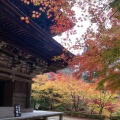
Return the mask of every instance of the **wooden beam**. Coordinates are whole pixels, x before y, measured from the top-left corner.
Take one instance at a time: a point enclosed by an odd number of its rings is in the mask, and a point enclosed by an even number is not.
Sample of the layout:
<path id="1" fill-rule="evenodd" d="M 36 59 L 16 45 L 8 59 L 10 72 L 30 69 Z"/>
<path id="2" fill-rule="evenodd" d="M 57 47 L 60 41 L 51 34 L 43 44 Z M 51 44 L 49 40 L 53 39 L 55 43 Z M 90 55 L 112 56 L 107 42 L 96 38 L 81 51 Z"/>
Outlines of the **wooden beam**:
<path id="1" fill-rule="evenodd" d="M 16 80 L 16 81 L 20 81 L 25 82 L 32 83 L 32 79 L 28 79 L 30 80 L 19 77 L 15 77 L 17 76 L 13 77 L 13 81 Z"/>
<path id="2" fill-rule="evenodd" d="M 10 77 L 11 76 L 3 73 L 0 73 L 0 77 L 2 77 L 6 79 Z"/>
<path id="3" fill-rule="evenodd" d="M 31 80 L 32 76 L 18 71 L 12 70 L 8 68 L 2 67 L 0 65 L 0 71 L 1 71 L 12 74 L 13 75 L 17 75 L 29 78 L 30 78 Z"/>
<path id="4" fill-rule="evenodd" d="M 11 75 L 8 75 L 4 73 L 0 73 L 0 77 L 2 78 L 2 80 L 6 79 L 4 80 L 12 80 L 14 83 L 15 79 L 16 81 L 20 81 L 25 82 L 32 83 L 32 79 L 27 80 L 29 79 L 25 79 L 21 77 L 17 77 L 15 76 L 11 77 Z M 0 79 L 0 80 L 1 80 L 1 79 Z"/>

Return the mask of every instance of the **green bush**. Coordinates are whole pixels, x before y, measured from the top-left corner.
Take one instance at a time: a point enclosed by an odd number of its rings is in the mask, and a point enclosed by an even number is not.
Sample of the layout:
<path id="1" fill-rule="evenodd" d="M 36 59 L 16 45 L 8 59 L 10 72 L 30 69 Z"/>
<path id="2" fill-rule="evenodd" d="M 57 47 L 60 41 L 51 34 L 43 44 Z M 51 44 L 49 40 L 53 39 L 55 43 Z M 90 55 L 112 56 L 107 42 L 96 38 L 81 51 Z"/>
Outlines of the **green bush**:
<path id="1" fill-rule="evenodd" d="M 120 116 L 113 116 L 112 115 L 111 120 L 120 120 Z"/>
<path id="2" fill-rule="evenodd" d="M 62 112 L 66 111 L 65 107 L 61 106 L 59 106 L 54 110 L 57 111 L 62 111 Z"/>
<path id="3" fill-rule="evenodd" d="M 82 112 L 73 112 L 71 113 L 72 115 L 73 116 L 87 118 L 96 119 L 100 120 L 104 120 L 105 119 L 105 115 L 94 114 L 90 114 Z M 112 115 L 111 120 L 120 120 L 120 116 L 115 115 L 117 116 L 113 116 Z"/>
<path id="4" fill-rule="evenodd" d="M 119 110 L 115 112 L 114 115 L 115 116 L 120 116 L 120 110 Z"/>
<path id="5" fill-rule="evenodd" d="M 72 116 L 84 118 L 89 118 L 93 119 L 104 120 L 105 118 L 105 116 L 104 115 L 92 114 L 87 113 L 83 112 L 75 112 L 69 111 L 71 112 L 65 112 L 67 115 Z"/>

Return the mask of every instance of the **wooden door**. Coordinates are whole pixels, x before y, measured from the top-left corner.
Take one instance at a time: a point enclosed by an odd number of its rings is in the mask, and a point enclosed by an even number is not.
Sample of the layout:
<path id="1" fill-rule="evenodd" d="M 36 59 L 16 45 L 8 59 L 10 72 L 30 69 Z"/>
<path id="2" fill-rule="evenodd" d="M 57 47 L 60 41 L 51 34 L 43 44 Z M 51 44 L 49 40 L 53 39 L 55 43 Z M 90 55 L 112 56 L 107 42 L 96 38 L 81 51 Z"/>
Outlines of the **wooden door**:
<path id="1" fill-rule="evenodd" d="M 4 87 L 4 82 L 2 81 L 0 81 L 0 107 L 3 106 L 3 99 Z"/>
<path id="2" fill-rule="evenodd" d="M 3 106 L 12 106 L 13 90 L 13 82 L 11 81 L 5 81 L 4 84 L 3 98 Z"/>

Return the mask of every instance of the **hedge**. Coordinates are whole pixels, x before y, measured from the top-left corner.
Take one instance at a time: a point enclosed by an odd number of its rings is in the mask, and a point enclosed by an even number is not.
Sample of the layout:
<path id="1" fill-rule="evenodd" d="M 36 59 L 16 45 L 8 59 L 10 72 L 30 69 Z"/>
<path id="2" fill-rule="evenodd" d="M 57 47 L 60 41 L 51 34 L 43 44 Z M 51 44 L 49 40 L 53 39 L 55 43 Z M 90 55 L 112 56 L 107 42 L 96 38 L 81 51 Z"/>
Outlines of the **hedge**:
<path id="1" fill-rule="evenodd" d="M 90 114 L 83 112 L 70 112 L 72 111 L 68 112 L 69 111 L 65 112 L 67 115 L 72 116 L 84 118 L 89 118 L 93 119 L 104 120 L 105 118 L 105 116 L 103 115 L 94 114 Z"/>
<path id="2" fill-rule="evenodd" d="M 120 116 L 113 116 L 112 115 L 111 120 L 120 120 Z"/>
<path id="3" fill-rule="evenodd" d="M 93 114 L 89 114 L 85 112 L 79 112 L 67 111 L 63 111 L 67 114 L 66 115 L 78 117 L 83 118 L 97 119 L 100 120 L 105 120 L 105 115 Z M 120 120 L 120 116 L 112 116 L 110 120 Z"/>

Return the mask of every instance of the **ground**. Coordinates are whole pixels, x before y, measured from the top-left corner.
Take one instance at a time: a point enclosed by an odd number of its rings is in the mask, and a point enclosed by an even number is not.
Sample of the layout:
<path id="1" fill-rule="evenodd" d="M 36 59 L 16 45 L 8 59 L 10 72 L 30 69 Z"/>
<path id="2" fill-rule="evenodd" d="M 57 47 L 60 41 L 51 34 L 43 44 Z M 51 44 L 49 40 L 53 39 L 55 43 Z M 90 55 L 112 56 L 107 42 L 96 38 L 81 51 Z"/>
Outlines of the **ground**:
<path id="1" fill-rule="evenodd" d="M 64 115 L 63 120 L 93 120 L 91 119 L 87 119 L 74 117 L 65 116 Z M 47 120 L 59 120 L 59 117 L 51 117 Z"/>

